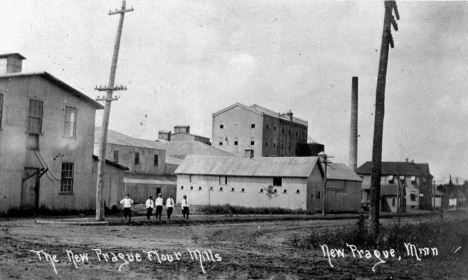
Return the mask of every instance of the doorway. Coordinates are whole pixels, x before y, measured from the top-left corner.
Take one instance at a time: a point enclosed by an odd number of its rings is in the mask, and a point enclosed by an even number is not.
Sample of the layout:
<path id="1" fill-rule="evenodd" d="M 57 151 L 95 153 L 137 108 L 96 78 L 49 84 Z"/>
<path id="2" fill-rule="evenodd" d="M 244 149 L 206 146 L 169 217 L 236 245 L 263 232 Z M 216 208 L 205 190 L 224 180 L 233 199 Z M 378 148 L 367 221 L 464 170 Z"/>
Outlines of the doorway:
<path id="1" fill-rule="evenodd" d="M 21 199 L 21 208 L 26 209 L 35 209 L 39 207 L 39 189 L 40 185 L 39 174 L 39 168 L 32 168 L 26 167 L 24 170 L 24 175 L 22 180 Z"/>

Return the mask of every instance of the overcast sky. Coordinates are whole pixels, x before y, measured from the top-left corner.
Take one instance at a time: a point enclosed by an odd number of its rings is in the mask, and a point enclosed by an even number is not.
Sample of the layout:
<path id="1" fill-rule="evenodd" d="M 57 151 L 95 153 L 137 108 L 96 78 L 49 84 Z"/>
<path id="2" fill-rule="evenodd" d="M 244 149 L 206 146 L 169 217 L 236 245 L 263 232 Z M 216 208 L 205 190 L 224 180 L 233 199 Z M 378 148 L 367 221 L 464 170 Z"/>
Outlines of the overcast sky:
<path id="1" fill-rule="evenodd" d="M 127 7 L 133 6 L 136 11 L 126 14 L 115 83 L 127 85 L 128 91 L 116 93 L 122 97 L 112 105 L 110 129 L 138 138 L 157 139 L 158 130 L 172 130 L 174 125 L 190 125 L 193 133 L 211 137 L 212 113 L 238 102 L 248 105 L 257 104 L 281 113 L 291 110 L 295 116 L 309 122 L 308 134 L 313 140 L 325 144 L 327 154 L 334 156 L 333 161 L 348 164 L 351 81 L 352 76 L 359 76 L 359 136 L 358 165 L 371 160 L 375 95 L 384 10 L 383 1 L 228 1 L 128 0 Z M 421 2 L 397 1 L 401 18 L 398 32 L 392 31 L 396 47 L 390 50 L 387 80 L 383 151 L 383 161 L 399 161 L 408 158 L 423 163 L 429 163 L 431 172 L 437 181 L 447 181 L 450 174 L 460 180 L 468 179 L 468 97 L 466 93 L 468 86 L 468 2 Z M 27 58 L 23 63 L 23 72 L 46 71 L 93 98 L 100 94 L 93 87 L 107 84 L 119 15 L 109 16 L 107 12 L 121 7 L 121 0 L 69 0 L 11 1 L 0 1 L 0 53 L 19 52 Z M 99 113 L 95 125 L 100 126 L 102 121 Z"/>

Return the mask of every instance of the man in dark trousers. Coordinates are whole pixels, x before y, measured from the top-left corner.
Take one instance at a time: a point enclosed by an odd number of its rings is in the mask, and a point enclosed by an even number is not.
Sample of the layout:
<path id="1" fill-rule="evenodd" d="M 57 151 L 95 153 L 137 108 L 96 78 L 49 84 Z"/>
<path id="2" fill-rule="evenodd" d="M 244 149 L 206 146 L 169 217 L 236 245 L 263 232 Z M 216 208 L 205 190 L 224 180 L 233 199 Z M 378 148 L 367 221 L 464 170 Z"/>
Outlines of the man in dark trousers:
<path id="1" fill-rule="evenodd" d="M 123 210 L 126 221 L 128 216 L 128 222 L 132 221 L 131 220 L 131 207 L 134 202 L 133 200 L 129 198 L 129 194 L 126 194 L 124 200 L 123 198 L 120 202 L 123 206 Z"/>
<path id="2" fill-rule="evenodd" d="M 168 220 L 170 220 L 173 210 L 174 206 L 174 201 L 172 197 L 172 194 L 170 194 L 168 199 L 166 200 L 167 214 Z"/>
<path id="3" fill-rule="evenodd" d="M 146 207 L 147 213 L 146 213 L 148 221 L 150 221 L 150 217 L 151 217 L 155 204 L 154 206 L 154 200 L 153 202 L 152 197 L 151 194 L 146 202 Z"/>
<path id="4" fill-rule="evenodd" d="M 162 195 L 163 194 L 159 193 L 157 198 L 156 199 L 155 203 L 156 207 L 156 219 L 160 221 L 161 221 L 162 212 L 163 208 L 163 200 Z"/>
<path id="5" fill-rule="evenodd" d="M 185 196 L 184 194 L 183 199 L 181 203 L 182 211 L 184 219 L 188 220 L 189 218 L 189 204 L 187 198 L 186 194 Z"/>

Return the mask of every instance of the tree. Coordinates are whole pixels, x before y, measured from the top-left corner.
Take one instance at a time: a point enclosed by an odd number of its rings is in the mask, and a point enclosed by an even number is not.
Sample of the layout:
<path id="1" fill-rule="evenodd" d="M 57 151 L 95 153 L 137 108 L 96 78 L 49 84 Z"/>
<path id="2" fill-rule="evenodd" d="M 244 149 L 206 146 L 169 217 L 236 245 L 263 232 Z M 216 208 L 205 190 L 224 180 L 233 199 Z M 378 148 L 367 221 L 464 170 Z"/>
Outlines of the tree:
<path id="1" fill-rule="evenodd" d="M 278 195 L 273 186 L 274 185 L 269 185 L 268 187 L 264 188 L 266 194 L 269 200 L 270 209 L 271 209 L 271 200 L 276 197 L 278 196 Z M 270 215 L 271 213 L 272 215 L 272 210 L 270 210 Z"/>

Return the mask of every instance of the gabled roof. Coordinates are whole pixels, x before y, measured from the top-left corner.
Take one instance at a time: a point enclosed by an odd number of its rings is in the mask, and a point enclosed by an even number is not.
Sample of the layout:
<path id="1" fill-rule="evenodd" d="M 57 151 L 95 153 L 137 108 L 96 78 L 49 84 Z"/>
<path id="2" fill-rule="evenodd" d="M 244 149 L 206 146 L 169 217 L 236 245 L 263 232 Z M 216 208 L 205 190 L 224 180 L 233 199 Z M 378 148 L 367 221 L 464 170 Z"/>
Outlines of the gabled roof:
<path id="1" fill-rule="evenodd" d="M 46 72 L 32 72 L 30 73 L 8 73 L 0 75 L 0 79 L 8 79 L 20 77 L 37 76 L 41 77 L 67 91 L 78 98 L 88 103 L 97 109 L 102 109 L 105 107 L 93 99 L 77 90 L 57 78 Z"/>
<path id="2" fill-rule="evenodd" d="M 175 175 L 159 175 L 153 174 L 131 173 L 125 173 L 124 176 L 124 180 L 123 178 L 124 183 L 145 184 L 149 184 L 176 185 L 176 181 L 177 179 Z"/>
<path id="3" fill-rule="evenodd" d="M 174 174 L 190 174 L 209 175 L 232 176 L 261 177 L 294 177 L 305 178 L 309 177 L 316 165 L 320 168 L 320 165 L 317 165 L 318 157 L 264 157 L 250 158 L 226 156 L 199 156 L 191 155 L 186 157 L 184 161 L 179 166 Z"/>
<path id="4" fill-rule="evenodd" d="M 112 144 L 137 147 L 157 149 L 164 149 L 163 142 L 160 142 L 148 140 L 134 138 L 118 132 L 112 130 L 108 130 L 107 137 L 107 143 Z M 95 143 L 100 143 L 101 131 L 101 127 L 95 127 Z"/>
<path id="5" fill-rule="evenodd" d="M 182 159 L 189 155 L 225 156 L 235 156 L 235 154 L 220 149 L 203 143 L 198 141 L 167 141 L 163 142 L 134 138 L 112 130 L 108 130 L 107 143 L 119 145 L 166 150 L 166 156 L 171 156 Z M 95 127 L 95 143 L 99 143 L 100 139 L 101 131 L 100 127 Z"/>
<path id="6" fill-rule="evenodd" d="M 350 168 L 346 165 L 342 163 L 329 163 L 327 167 L 327 180 L 333 180 L 354 181 L 358 181 L 360 182 L 364 180 L 358 175 Z"/>
<path id="7" fill-rule="evenodd" d="M 402 162 L 382 162 L 382 168 L 381 175 L 394 175 L 415 176 L 432 177 L 429 170 L 429 165 L 426 163 Z M 359 167 L 356 171 L 357 174 L 364 175 L 370 175 L 372 171 L 372 162 L 368 161 Z"/>
<path id="8" fill-rule="evenodd" d="M 107 158 L 106 160 L 106 164 L 110 165 L 123 170 L 128 170 L 130 169 L 117 163 L 109 160 Z M 93 159 L 94 161 L 98 161 L 99 156 L 93 155 Z"/>
<path id="9" fill-rule="evenodd" d="M 26 59 L 25 57 L 18 53 L 7 53 L 3 54 L 0 54 L 0 58 L 3 58 L 15 56 L 16 57 L 23 60 Z"/>
<path id="10" fill-rule="evenodd" d="M 236 103 L 225 108 L 221 110 L 214 113 L 213 112 L 213 117 L 229 110 L 236 107 L 240 107 L 247 110 L 257 114 L 262 115 L 262 112 L 255 110 L 254 109 L 247 106 L 243 104 L 236 102 L 238 103 Z"/>
<path id="11" fill-rule="evenodd" d="M 204 138 L 209 140 L 209 137 L 207 137 L 195 134 L 184 132 L 174 132 L 176 133 L 172 133 L 171 136 L 171 137 L 175 135 L 183 134 L 196 137 Z"/>
<path id="12" fill-rule="evenodd" d="M 183 159 L 184 158 L 189 155 L 194 155 L 215 156 L 237 156 L 234 154 L 223 150 L 203 143 L 198 141 L 169 141 L 161 143 L 166 151 L 166 155 Z"/>

